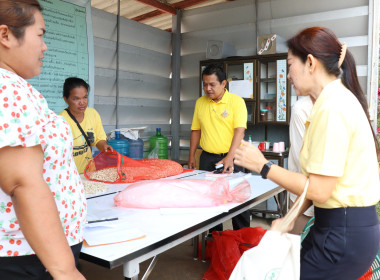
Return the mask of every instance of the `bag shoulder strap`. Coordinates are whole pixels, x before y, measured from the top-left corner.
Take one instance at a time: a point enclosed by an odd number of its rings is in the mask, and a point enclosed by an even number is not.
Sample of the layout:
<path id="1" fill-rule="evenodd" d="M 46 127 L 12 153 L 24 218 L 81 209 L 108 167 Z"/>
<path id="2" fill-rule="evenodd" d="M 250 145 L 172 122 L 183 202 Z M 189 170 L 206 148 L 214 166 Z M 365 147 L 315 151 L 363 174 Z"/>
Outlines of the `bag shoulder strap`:
<path id="1" fill-rule="evenodd" d="M 67 107 L 65 110 L 72 119 L 77 125 L 79 129 L 84 137 L 86 141 L 88 146 L 91 147 L 91 144 L 89 139 L 87 135 L 82 128 L 77 120 L 68 109 Z"/>
<path id="2" fill-rule="evenodd" d="M 307 178 L 307 180 L 305 184 L 304 190 L 303 192 L 293 205 L 293 206 L 288 212 L 283 219 L 283 220 L 279 228 L 280 233 L 281 232 L 285 232 L 285 230 L 290 224 L 291 223 L 296 220 L 300 211 L 304 201 L 305 201 L 306 195 L 308 189 L 309 183 L 309 178 Z"/>

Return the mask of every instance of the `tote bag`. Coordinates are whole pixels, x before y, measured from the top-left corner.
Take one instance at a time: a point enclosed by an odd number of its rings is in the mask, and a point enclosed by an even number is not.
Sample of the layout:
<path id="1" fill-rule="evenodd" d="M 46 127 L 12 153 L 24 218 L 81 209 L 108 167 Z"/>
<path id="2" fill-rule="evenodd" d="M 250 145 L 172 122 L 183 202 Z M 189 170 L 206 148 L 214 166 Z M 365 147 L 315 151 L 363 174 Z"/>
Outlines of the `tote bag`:
<path id="1" fill-rule="evenodd" d="M 294 221 L 297 217 L 305 198 L 309 183 L 309 179 L 308 179 L 302 194 L 284 218 L 278 231 L 268 230 L 263 237 L 258 246 L 246 251 L 244 253 L 235 267 L 229 279 L 232 280 L 298 280 L 300 277 L 300 236 L 287 233 L 284 232 L 288 225 Z"/>

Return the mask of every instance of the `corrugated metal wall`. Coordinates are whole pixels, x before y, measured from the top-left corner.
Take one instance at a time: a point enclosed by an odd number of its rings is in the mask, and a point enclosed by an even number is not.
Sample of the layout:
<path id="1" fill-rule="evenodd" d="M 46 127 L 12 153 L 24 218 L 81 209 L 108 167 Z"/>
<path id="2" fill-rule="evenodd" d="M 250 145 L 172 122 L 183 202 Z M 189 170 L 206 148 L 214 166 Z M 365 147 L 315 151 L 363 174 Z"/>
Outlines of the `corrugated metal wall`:
<path id="1" fill-rule="evenodd" d="M 285 39 L 289 38 L 301 29 L 312 26 L 324 26 L 332 29 L 341 41 L 346 41 L 357 62 L 357 68 L 362 87 L 366 92 L 367 84 L 368 44 L 368 26 L 369 0 L 321 0 L 317 1 L 311 0 L 257 0 L 256 4 L 254 0 L 239 0 L 220 4 L 215 6 L 185 11 L 182 18 L 182 32 L 181 97 L 181 133 L 183 145 L 188 145 L 189 141 L 190 129 L 195 100 L 199 97 L 199 61 L 206 59 L 206 48 L 208 40 L 220 40 L 232 45 L 237 49 L 237 56 L 256 55 L 256 36 L 273 33 L 277 34 Z M 270 141 L 277 141 L 288 137 L 288 126 L 277 126 L 268 128 Z M 248 128 L 246 135 L 253 134 L 254 140 L 264 140 L 264 127 L 256 126 Z M 182 156 L 185 157 L 186 151 L 182 151 Z"/>
<path id="2" fill-rule="evenodd" d="M 161 127 L 164 135 L 170 135 L 171 81 L 171 34 L 167 32 L 133 21 L 121 18 L 120 22 L 119 77 L 119 128 L 148 126 L 143 135 L 145 139 L 154 133 L 156 127 Z M 101 116 L 104 128 L 108 132 L 116 127 L 116 52 L 117 30 L 117 16 L 97 9 L 92 8 L 92 14 L 94 41 L 95 87 L 95 107 Z"/>
<path id="3" fill-rule="evenodd" d="M 206 59 L 207 40 L 219 40 L 235 46 L 238 56 L 256 55 L 256 35 L 275 33 L 286 39 L 305 27 L 320 25 L 331 28 L 342 41 L 346 41 L 358 64 L 358 72 L 363 89 L 367 89 L 368 40 L 368 30 L 369 0 L 256 0 L 238 0 L 213 6 L 184 11 L 182 15 L 181 76 L 181 146 L 185 147 L 189 145 L 190 129 L 195 101 L 199 96 L 199 61 Z M 147 137 L 153 134 L 156 127 L 162 127 L 164 136 L 170 136 L 171 100 L 171 34 L 121 17 L 120 48 L 120 122 L 119 127 L 148 126 L 143 136 Z M 92 9 L 95 57 L 95 108 L 99 111 L 106 131 L 114 129 L 116 125 L 116 72 L 116 16 L 96 9 Z M 269 138 L 274 142 L 288 137 L 288 126 L 278 126 L 269 129 Z M 254 134 L 254 140 L 262 140 L 264 136 L 263 126 L 249 127 L 247 134 Z M 188 151 L 184 147 L 180 154 L 180 159 L 187 159 Z"/>

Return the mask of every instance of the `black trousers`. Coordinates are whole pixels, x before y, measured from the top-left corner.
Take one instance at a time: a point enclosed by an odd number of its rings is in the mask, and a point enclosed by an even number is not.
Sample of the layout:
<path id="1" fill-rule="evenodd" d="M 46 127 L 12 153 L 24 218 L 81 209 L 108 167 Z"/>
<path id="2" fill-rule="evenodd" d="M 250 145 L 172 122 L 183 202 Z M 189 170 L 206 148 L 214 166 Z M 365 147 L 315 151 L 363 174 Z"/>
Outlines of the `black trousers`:
<path id="1" fill-rule="evenodd" d="M 0 279 L 13 280 L 54 280 L 50 274 L 43 265 L 36 255 L 26 255 L 28 256 L 6 257 L 0 257 Z M 82 247 L 82 243 L 80 243 L 75 245 L 71 246 L 72 251 L 74 256 L 76 265 L 78 266 L 79 255 Z"/>
<path id="2" fill-rule="evenodd" d="M 301 280 L 352 280 L 357 279 L 363 275 L 370 267 L 378 252 L 380 244 L 380 234 L 378 217 L 375 206 L 368 207 L 353 207 L 330 209 L 324 209 L 315 207 L 315 222 L 310 231 L 302 243 L 301 258 Z"/>
<path id="3" fill-rule="evenodd" d="M 227 155 L 225 154 L 221 154 L 219 155 L 213 154 L 203 151 L 200 157 L 199 166 L 199 170 L 211 171 L 215 170 L 215 164 L 221 160 Z M 248 210 L 232 218 L 232 221 L 233 229 L 236 230 L 246 227 L 250 227 L 250 213 Z M 220 224 L 210 229 L 209 232 L 216 231 L 221 231 L 223 230 L 223 226 L 224 225 Z M 238 171 L 244 172 L 244 168 L 240 166 L 234 165 L 234 172 L 240 172 Z"/>

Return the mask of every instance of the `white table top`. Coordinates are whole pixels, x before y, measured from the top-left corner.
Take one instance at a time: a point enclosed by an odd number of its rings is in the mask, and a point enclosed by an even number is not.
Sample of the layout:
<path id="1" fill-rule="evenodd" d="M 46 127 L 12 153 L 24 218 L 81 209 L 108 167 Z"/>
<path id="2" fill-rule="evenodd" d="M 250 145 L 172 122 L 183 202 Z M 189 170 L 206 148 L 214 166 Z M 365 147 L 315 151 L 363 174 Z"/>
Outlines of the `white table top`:
<path id="1" fill-rule="evenodd" d="M 109 185 L 108 195 L 98 196 L 99 197 L 89 196 L 88 202 L 88 220 L 115 217 L 115 215 L 124 223 L 130 224 L 132 228 L 136 228 L 143 233 L 147 237 L 141 239 L 115 244 L 107 245 L 96 247 L 82 247 L 81 258 L 85 259 L 109 268 L 113 268 L 139 257 L 142 261 L 141 256 L 164 245 L 172 244 L 166 250 L 178 244 L 187 240 L 215 225 L 232 217 L 282 191 L 276 184 L 268 180 L 264 180 L 259 176 L 250 176 L 248 179 L 251 185 L 252 194 L 250 199 L 241 204 L 228 204 L 224 206 L 189 210 L 173 209 L 128 209 L 114 206 L 113 198 L 116 192 L 126 188 L 129 184 L 119 184 Z M 184 173 L 170 178 L 204 179 L 206 172 L 197 170 L 190 173 Z M 173 242 L 180 239 L 183 240 L 180 242 Z M 166 249 L 162 249 L 159 253 Z"/>

